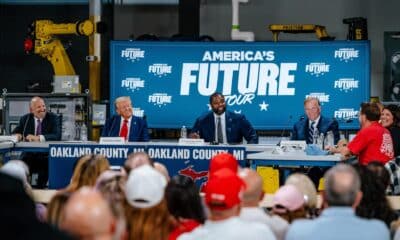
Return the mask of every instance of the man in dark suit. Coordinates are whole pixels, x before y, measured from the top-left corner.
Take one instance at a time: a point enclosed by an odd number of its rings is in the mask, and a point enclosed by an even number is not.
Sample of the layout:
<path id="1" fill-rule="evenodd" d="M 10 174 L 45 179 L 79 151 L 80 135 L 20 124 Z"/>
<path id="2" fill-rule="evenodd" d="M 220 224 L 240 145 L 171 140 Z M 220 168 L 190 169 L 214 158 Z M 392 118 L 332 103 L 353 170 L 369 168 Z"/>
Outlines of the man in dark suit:
<path id="1" fill-rule="evenodd" d="M 22 116 L 17 127 L 11 132 L 17 136 L 19 141 L 39 142 L 50 141 L 57 141 L 61 140 L 61 124 L 59 116 L 58 116 L 51 112 L 47 112 L 44 100 L 40 97 L 36 96 L 31 99 L 29 107 L 30 111 L 31 112 Z M 32 174 L 32 186 L 42 188 L 46 186 L 48 178 L 48 153 L 24 153 L 22 156 L 22 160 L 28 165 Z"/>
<path id="2" fill-rule="evenodd" d="M 338 122 L 334 119 L 325 117 L 321 115 L 321 107 L 318 98 L 314 97 L 307 97 L 304 102 L 304 110 L 307 117 L 302 117 L 299 121 L 295 123 L 293 128 L 291 140 L 305 140 L 309 144 L 313 144 L 313 138 L 312 134 L 313 132 L 323 133 L 325 136 L 327 132 L 332 131 L 334 137 L 334 141 L 335 145 L 339 141 L 340 135 L 338 127 Z"/>
<path id="3" fill-rule="evenodd" d="M 215 93 L 210 96 L 210 104 L 212 111 L 209 112 L 199 117 L 196 121 L 189 135 L 192 138 L 203 138 L 207 142 L 225 143 L 232 144 L 237 144 L 241 143 L 243 138 L 246 138 L 247 143 L 254 144 L 258 143 L 258 137 L 250 122 L 246 119 L 244 115 L 235 113 L 230 111 L 226 111 L 226 105 L 224 96 L 220 93 Z"/>
<path id="4" fill-rule="evenodd" d="M 144 119 L 139 117 L 133 116 L 133 111 L 132 104 L 131 100 L 129 96 L 118 97 L 115 101 L 115 105 L 116 111 L 118 115 L 114 115 L 109 119 L 106 122 L 101 135 L 103 137 L 124 137 L 126 141 L 131 142 L 140 142 L 149 141 L 149 136 L 148 132 L 147 123 Z"/>

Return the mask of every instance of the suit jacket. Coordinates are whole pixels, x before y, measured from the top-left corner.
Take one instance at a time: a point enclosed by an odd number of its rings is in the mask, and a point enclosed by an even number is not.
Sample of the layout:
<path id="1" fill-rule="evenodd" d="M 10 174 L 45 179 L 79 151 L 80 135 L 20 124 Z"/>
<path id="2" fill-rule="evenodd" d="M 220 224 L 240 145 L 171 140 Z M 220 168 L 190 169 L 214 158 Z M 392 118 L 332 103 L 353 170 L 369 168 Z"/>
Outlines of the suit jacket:
<path id="1" fill-rule="evenodd" d="M 225 124 L 227 140 L 228 144 L 238 144 L 242 142 L 243 136 L 248 143 L 254 144 L 258 143 L 258 137 L 255 131 L 248 120 L 246 119 L 244 115 L 235 113 L 230 111 L 225 111 Z M 207 142 L 215 142 L 215 121 L 213 112 L 210 111 L 197 119 L 191 131 L 193 133 L 199 133 L 200 137 L 203 138 Z"/>
<path id="2" fill-rule="evenodd" d="M 131 142 L 149 141 L 149 137 L 147 123 L 143 118 L 132 116 L 132 118 L 130 124 L 128 141 Z M 106 122 L 101 135 L 103 137 L 117 137 L 119 136 L 121 121 L 121 116 L 117 115 L 115 115 L 106 121 Z"/>
<path id="3" fill-rule="evenodd" d="M 291 225 L 285 237 L 286 240 L 338 240 L 336 239 L 345 240 L 352 240 L 357 239 L 370 240 L 374 240 L 378 239 L 383 240 L 390 240 L 390 235 L 389 230 L 382 221 L 375 219 L 367 219 L 361 218 L 355 215 L 354 210 L 350 207 L 330 207 L 323 210 L 322 214 L 317 219 L 303 219 L 294 221 Z"/>
<path id="4" fill-rule="evenodd" d="M 340 138 L 340 135 L 338 127 L 338 123 L 335 119 L 329 118 L 327 118 L 321 115 L 317 127 L 319 133 L 324 133 L 324 136 L 328 131 L 332 131 L 334 136 L 334 141 L 335 145 L 339 140 Z M 307 144 L 308 144 L 312 143 L 308 141 L 309 134 L 309 119 L 306 117 L 299 120 L 299 121 L 295 123 L 293 128 L 291 140 L 306 140 Z"/>
<path id="5" fill-rule="evenodd" d="M 57 141 L 61 140 L 61 122 L 60 117 L 53 113 L 47 112 L 44 119 L 42 121 L 42 134 L 46 141 Z M 18 126 L 11 132 L 14 134 L 18 133 L 23 135 L 24 138 L 29 134 L 35 135 L 35 119 L 33 113 L 28 113 L 21 117 Z"/>

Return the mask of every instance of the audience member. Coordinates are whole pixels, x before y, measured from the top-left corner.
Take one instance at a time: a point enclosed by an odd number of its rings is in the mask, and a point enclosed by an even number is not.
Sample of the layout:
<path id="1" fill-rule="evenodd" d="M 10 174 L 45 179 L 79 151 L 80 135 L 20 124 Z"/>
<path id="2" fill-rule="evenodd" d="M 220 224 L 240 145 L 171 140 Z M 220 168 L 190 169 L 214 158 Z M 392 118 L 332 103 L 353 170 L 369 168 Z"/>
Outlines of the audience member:
<path id="1" fill-rule="evenodd" d="M 318 216 L 317 201 L 317 191 L 315 185 L 307 175 L 299 173 L 294 173 L 289 176 L 285 181 L 285 185 L 293 185 L 303 194 L 305 202 L 305 209 L 307 213 L 307 218 L 313 218 Z"/>
<path id="2" fill-rule="evenodd" d="M 35 96 L 31 100 L 29 106 L 30 113 L 26 114 L 20 118 L 19 124 L 14 129 L 12 132 L 14 134 L 21 140 L 32 142 L 57 141 L 61 140 L 61 122 L 59 117 L 53 113 L 47 112 L 44 100 L 40 97 Z M 38 188 L 45 188 L 48 180 L 48 153 L 34 153 L 30 152 L 22 154 L 22 159 L 28 166 L 32 175 L 31 181 L 32 179 L 31 185 Z"/>
<path id="3" fill-rule="evenodd" d="M 273 197 L 273 205 L 272 212 L 277 215 L 278 215 L 290 223 L 297 219 L 306 218 L 307 214 L 305 208 L 305 202 L 303 194 L 293 185 L 284 185 L 278 189 L 275 193 Z"/>
<path id="4" fill-rule="evenodd" d="M 165 165 L 159 162 L 154 162 L 154 166 L 155 170 L 157 170 L 159 172 L 166 178 L 167 182 L 171 179 L 170 178 L 168 170 Z"/>
<path id="5" fill-rule="evenodd" d="M 111 210 L 106 201 L 99 192 L 89 187 L 82 187 L 71 195 L 65 207 L 63 217 L 61 221 L 60 228 L 68 232 L 78 239 L 97 239 L 108 240 L 114 239 L 115 223 Z"/>
<path id="6" fill-rule="evenodd" d="M 196 228 L 191 232 L 182 234 L 178 239 L 181 240 L 200 239 L 204 240 L 211 239 L 228 239 L 232 240 L 247 239 L 276 239 L 269 227 L 264 224 L 253 222 L 247 222 L 239 218 L 241 206 L 241 196 L 245 188 L 245 184 L 242 179 L 239 178 L 236 173 L 226 168 L 223 168 L 215 173 L 214 177 L 210 179 L 205 187 L 205 200 L 210 212 L 208 220 L 206 220 L 205 224 Z"/>
<path id="7" fill-rule="evenodd" d="M 365 219 L 356 216 L 354 210 L 360 203 L 362 196 L 360 189 L 361 185 L 360 179 L 356 171 L 350 165 L 344 164 L 338 164 L 326 172 L 324 179 L 324 209 L 321 215 L 317 218 L 312 220 L 306 219 L 296 221 L 290 226 L 286 236 L 286 240 L 290 240 L 294 239 L 298 240 L 307 239 L 307 240 L 318 239 L 330 240 L 337 239 L 346 240 L 361 239 L 366 240 L 373 239 L 388 240 L 390 237 L 389 230 L 382 221 Z"/>
<path id="8" fill-rule="evenodd" d="M 117 98 L 114 103 L 117 114 L 108 119 L 105 124 L 101 136 L 104 137 L 123 137 L 127 141 L 132 142 L 136 142 L 149 141 L 149 137 L 147 123 L 145 119 L 134 115 L 133 114 L 132 102 L 129 96 L 123 96 Z"/>
<path id="9" fill-rule="evenodd" d="M 225 97 L 220 93 L 215 93 L 210 96 L 209 102 L 211 110 L 197 119 L 189 135 L 192 138 L 203 138 L 206 142 L 230 144 L 235 144 L 242 143 L 244 137 L 246 139 L 247 143 L 254 144 L 258 143 L 258 137 L 250 122 L 246 118 L 244 115 L 236 113 L 230 111 L 226 111 Z"/>
<path id="10" fill-rule="evenodd" d="M 103 172 L 109 169 L 110 167 L 108 160 L 102 155 L 91 154 L 82 156 L 79 160 L 77 160 L 76 164 L 71 180 L 70 184 L 66 187 L 66 191 L 73 192 L 84 186 L 95 186 L 96 181 L 99 175 Z"/>
<path id="11" fill-rule="evenodd" d="M 125 189 L 126 179 L 124 174 L 118 171 L 107 170 L 100 174 L 96 181 L 95 189 L 98 190 L 107 202 L 111 210 L 116 221 L 115 233 L 114 236 L 118 239 L 126 239 L 127 237 L 126 223 L 124 207 L 125 197 Z"/>
<path id="12" fill-rule="evenodd" d="M 211 158 L 209 166 L 209 174 L 210 176 L 214 173 L 223 168 L 227 168 L 236 173 L 239 169 L 239 167 L 237 159 L 230 153 L 223 152 L 215 155 Z"/>
<path id="13" fill-rule="evenodd" d="M 129 174 L 131 170 L 143 165 L 145 165 L 145 164 L 153 166 L 154 165 L 153 161 L 150 157 L 146 152 L 132 152 L 134 153 L 130 153 L 124 163 L 123 169 L 127 176 Z"/>
<path id="14" fill-rule="evenodd" d="M 388 184 L 389 177 L 387 172 L 382 164 L 380 170 L 372 172 L 370 169 L 376 169 L 379 167 L 373 163 L 379 164 L 379 162 L 369 162 L 369 168 L 361 165 L 357 168 L 361 181 L 361 189 L 363 196 L 360 203 L 356 209 L 356 215 L 363 218 L 372 219 L 377 219 L 381 220 L 386 223 L 387 227 L 390 228 L 391 223 L 396 220 L 398 217 L 395 211 L 391 207 L 386 197 L 386 189 Z M 377 175 L 381 172 L 381 176 Z"/>
<path id="15" fill-rule="evenodd" d="M 362 103 L 361 106 L 359 118 L 361 129 L 348 145 L 336 148 L 331 146 L 329 150 L 334 153 L 341 153 L 344 157 L 348 157 L 351 155 L 357 155 L 359 163 L 366 166 L 371 161 L 379 161 L 385 164 L 394 157 L 392 138 L 389 131 L 381 125 L 378 121 L 380 118 L 380 110 L 376 103 Z"/>
<path id="16" fill-rule="evenodd" d="M 380 120 L 382 126 L 388 129 L 391 135 L 393 143 L 394 155 L 396 157 L 400 155 L 400 128 L 399 124 L 400 118 L 400 111 L 398 106 L 393 104 L 389 104 L 391 105 L 384 106 L 384 107 L 381 113 Z"/>
<path id="17" fill-rule="evenodd" d="M 167 182 L 164 176 L 149 165 L 143 165 L 132 170 L 129 175 L 126 185 L 125 195 L 126 194 L 125 210 L 127 222 L 128 236 L 129 240 L 143 239 L 162 240 L 167 239 L 170 231 L 170 216 L 165 198 L 165 189 Z"/>
<path id="18" fill-rule="evenodd" d="M 261 176 L 254 170 L 247 168 L 240 170 L 239 176 L 244 180 L 246 185 L 246 189 L 243 193 L 242 204 L 242 208 L 240 214 L 240 218 L 247 222 L 259 222 L 267 225 L 272 231 L 275 235 L 277 240 L 282 239 L 283 240 L 289 225 L 288 222 L 279 216 L 275 215 L 271 215 L 264 211 L 259 205 L 264 196 L 263 187 L 263 180 Z"/>
<path id="19" fill-rule="evenodd" d="M 59 228 L 61 221 L 63 217 L 64 211 L 65 206 L 71 194 L 69 192 L 65 191 L 59 191 L 53 196 L 47 206 L 47 223 L 57 228 Z"/>
<path id="20" fill-rule="evenodd" d="M 168 184 L 166 188 L 166 198 L 169 212 L 172 216 L 173 220 L 173 228 L 169 236 L 168 240 L 174 240 L 183 233 L 192 231 L 195 228 L 204 223 L 205 219 L 205 213 L 199 193 L 199 191 L 197 187 L 192 179 L 188 177 L 180 175 L 175 175 Z"/>
<path id="21" fill-rule="evenodd" d="M 34 240 L 38 239 L 45 240 L 51 240 L 58 239 L 56 240 L 72 239 L 68 236 L 44 223 L 38 221 L 35 211 L 35 205 L 32 199 L 28 196 L 22 183 L 20 180 L 6 174 L 0 172 L 0 225 L 1 239 L 30 240 Z"/>
<path id="22" fill-rule="evenodd" d="M 338 126 L 338 122 L 334 119 L 325 117 L 321 115 L 321 107 L 319 99 L 315 97 L 307 97 L 304 101 L 304 110 L 306 117 L 302 117 L 299 121 L 295 123 L 293 128 L 291 140 L 305 140 L 309 144 L 313 144 L 313 137 L 315 133 L 319 134 L 323 133 L 325 135 L 330 131 L 332 131 L 334 138 L 335 145 L 339 140 L 340 136 Z"/>

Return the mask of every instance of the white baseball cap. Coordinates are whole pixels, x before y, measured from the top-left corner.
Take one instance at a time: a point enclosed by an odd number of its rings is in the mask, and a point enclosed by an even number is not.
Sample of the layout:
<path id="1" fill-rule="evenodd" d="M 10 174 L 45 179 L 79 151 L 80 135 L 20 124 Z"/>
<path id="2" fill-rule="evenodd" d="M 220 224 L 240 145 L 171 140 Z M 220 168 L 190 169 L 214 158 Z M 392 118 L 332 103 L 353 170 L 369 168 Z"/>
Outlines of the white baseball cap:
<path id="1" fill-rule="evenodd" d="M 165 189 L 167 182 L 164 176 L 156 170 L 150 165 L 143 165 L 136 168 L 131 171 L 127 180 L 125 193 L 127 200 L 132 207 L 143 208 L 149 208 L 155 206 L 161 202 L 164 197 Z"/>

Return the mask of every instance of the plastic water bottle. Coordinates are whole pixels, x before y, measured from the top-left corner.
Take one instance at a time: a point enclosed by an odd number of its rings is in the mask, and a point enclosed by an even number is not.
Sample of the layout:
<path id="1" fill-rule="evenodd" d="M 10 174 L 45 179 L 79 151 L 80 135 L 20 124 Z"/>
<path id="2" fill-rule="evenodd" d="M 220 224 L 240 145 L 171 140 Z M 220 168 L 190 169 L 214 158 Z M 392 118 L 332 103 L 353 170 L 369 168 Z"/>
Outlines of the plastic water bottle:
<path id="1" fill-rule="evenodd" d="M 330 146 L 334 146 L 334 136 L 332 131 L 328 131 L 326 134 L 324 141 L 324 145 L 325 147 Z"/>
<path id="2" fill-rule="evenodd" d="M 183 125 L 181 129 L 180 136 L 182 138 L 187 138 L 187 128 L 184 126 Z"/>
<path id="3" fill-rule="evenodd" d="M 85 123 L 82 123 L 81 127 L 80 128 L 80 140 L 82 141 L 86 141 L 88 140 L 87 131 L 87 125 L 86 127 Z"/>
<path id="4" fill-rule="evenodd" d="M 319 136 L 318 136 L 316 144 L 317 144 L 319 148 L 323 149 L 324 145 L 323 147 L 324 141 L 324 134 L 322 133 L 321 132 Z"/>

